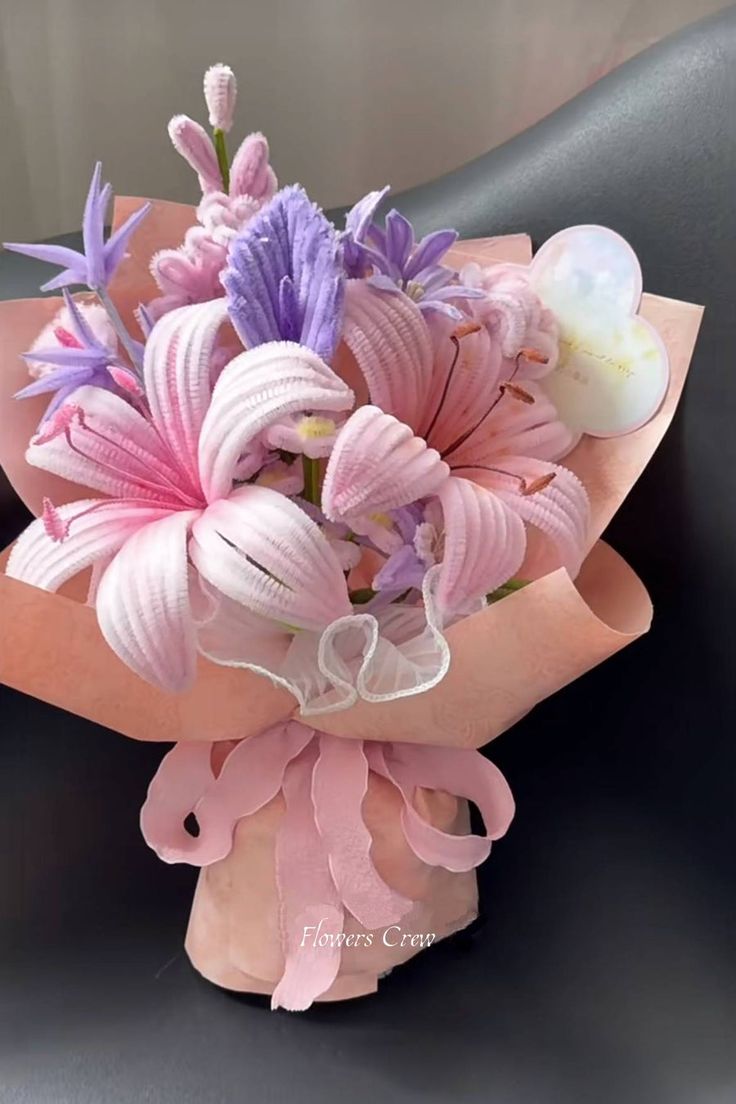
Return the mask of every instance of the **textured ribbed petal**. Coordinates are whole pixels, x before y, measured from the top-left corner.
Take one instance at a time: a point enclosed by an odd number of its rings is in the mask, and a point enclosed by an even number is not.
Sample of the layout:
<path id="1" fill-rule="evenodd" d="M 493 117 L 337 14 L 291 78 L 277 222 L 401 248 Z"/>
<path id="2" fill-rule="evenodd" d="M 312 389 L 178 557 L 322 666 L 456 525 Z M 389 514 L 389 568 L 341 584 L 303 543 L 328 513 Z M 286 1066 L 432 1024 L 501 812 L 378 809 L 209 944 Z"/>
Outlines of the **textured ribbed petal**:
<path id="1" fill-rule="evenodd" d="M 236 357 L 222 372 L 215 387 L 211 404 L 202 426 L 199 448 L 199 464 L 202 486 L 209 502 L 228 494 L 238 460 L 248 445 L 261 431 L 293 414 L 305 412 L 344 411 L 353 405 L 354 397 L 347 385 L 316 355 L 305 347 L 289 342 L 275 342 L 260 346 Z"/>
<path id="2" fill-rule="evenodd" d="M 189 594 L 189 578 L 187 556 L 187 535 L 189 527 L 198 515 L 196 511 L 181 511 L 142 527 L 125 543 L 103 575 L 97 591 L 96 606 L 100 628 L 109 645 L 136 674 L 160 688 L 173 692 L 184 690 L 193 683 L 196 672 L 196 641 Z"/>
<path id="3" fill-rule="evenodd" d="M 538 528 L 552 544 L 554 555 L 547 563 L 548 571 L 560 566 L 565 567 L 573 578 L 577 575 L 586 551 L 590 516 L 589 500 L 583 484 L 571 471 L 558 465 L 530 458 L 509 456 L 503 458 L 502 467 L 508 472 L 524 480 L 528 489 L 536 482 L 554 474 L 552 481 L 535 493 L 523 494 L 519 480 L 505 475 L 480 471 L 472 473 L 486 486 L 493 488 L 493 493 L 529 525 Z"/>
<path id="4" fill-rule="evenodd" d="M 444 549 L 437 595 L 440 608 L 460 612 L 513 576 L 523 561 L 526 545 L 524 526 L 519 516 L 493 493 L 466 479 L 453 477 L 444 484 L 438 495 L 444 516 Z"/>
<path id="5" fill-rule="evenodd" d="M 371 402 L 417 430 L 432 381 L 432 349 L 428 330 L 421 313 L 412 301 L 402 294 L 385 295 L 371 288 L 364 280 L 350 280 L 346 286 L 343 339 L 355 358 L 368 386 Z"/>
<path id="6" fill-rule="evenodd" d="M 507 455 L 524 456 L 552 461 L 566 454 L 576 442 L 576 436 L 558 417 L 556 409 L 537 382 L 524 380 L 518 388 L 532 402 L 523 401 L 508 390 L 498 400 L 492 412 L 464 442 L 446 457 L 453 469 L 474 465 L 504 467 L 503 458 Z"/>
<path id="7" fill-rule="evenodd" d="M 127 402 L 118 396 L 101 388 L 88 386 L 74 391 L 74 404 L 82 408 L 86 425 L 104 436 L 100 437 L 73 424 L 71 428 L 72 442 L 83 454 L 71 447 L 64 435 L 39 445 L 31 444 L 26 453 L 27 463 L 117 498 L 139 498 L 159 501 L 170 497 L 165 489 L 165 481 L 174 484 L 182 483 L 179 474 L 153 426 Z M 155 487 L 148 486 L 140 480 L 156 483 Z"/>
<path id="8" fill-rule="evenodd" d="M 499 397 L 500 372 L 502 363 L 499 350 L 493 345 L 487 332 L 483 328 L 452 339 L 458 323 L 451 319 L 433 315 L 429 324 L 434 350 L 434 370 L 419 429 L 432 446 L 443 452 L 453 447 L 468 434 L 480 423 Z M 485 435 L 485 428 L 475 431 Z"/>
<path id="9" fill-rule="evenodd" d="M 154 421 L 180 464 L 188 474 L 193 485 L 199 486 L 197 455 L 200 432 L 211 399 L 210 364 L 219 328 L 227 319 L 227 310 L 223 299 L 210 302 L 182 307 L 167 314 L 155 325 L 146 345 L 144 365 L 145 386 Z"/>
<path id="10" fill-rule="evenodd" d="M 56 514 L 63 523 L 69 524 L 68 535 L 61 541 L 55 541 L 48 537 L 43 519 L 35 520 L 20 536 L 12 549 L 5 572 L 11 577 L 46 590 L 53 592 L 84 569 L 115 552 L 140 528 L 167 515 L 167 511 L 151 508 L 143 504 L 91 499 L 64 504 L 56 508 Z"/>
<path id="11" fill-rule="evenodd" d="M 436 492 L 447 479 L 450 470 L 434 449 L 430 449 L 422 438 L 415 437 L 410 427 L 374 406 L 366 406 L 358 409 L 348 420 L 338 435 L 325 475 L 322 498 L 324 513 L 332 520 L 346 520 L 403 506 Z"/>
<path id="12" fill-rule="evenodd" d="M 296 503 L 275 491 L 252 484 L 234 492 L 229 499 L 215 502 L 195 524 L 190 549 L 191 558 L 200 572 L 215 588 L 259 615 L 297 628 L 320 629 L 351 611 L 346 585 L 340 564 L 327 539 L 318 527 Z"/>
<path id="13" fill-rule="evenodd" d="M 222 277 L 234 326 L 245 345 L 251 348 L 280 339 L 296 340 L 326 360 L 330 359 L 336 347 L 341 329 L 344 283 L 340 245 L 334 228 L 301 188 L 297 185 L 282 190 L 236 237 L 230 249 L 229 264 Z M 292 290 L 285 304 L 283 293 L 285 285 Z"/>
<path id="14" fill-rule="evenodd" d="M 230 170 L 230 194 L 234 196 L 246 195 L 265 203 L 273 197 L 277 187 L 276 177 L 269 163 L 269 149 L 267 140 L 263 134 L 256 132 L 246 137 L 233 158 Z"/>
<path id="15" fill-rule="evenodd" d="M 178 115 L 171 119 L 168 126 L 168 133 L 176 150 L 198 174 L 203 191 L 218 190 L 222 183 L 216 154 L 210 137 L 201 125 L 185 115 Z"/>

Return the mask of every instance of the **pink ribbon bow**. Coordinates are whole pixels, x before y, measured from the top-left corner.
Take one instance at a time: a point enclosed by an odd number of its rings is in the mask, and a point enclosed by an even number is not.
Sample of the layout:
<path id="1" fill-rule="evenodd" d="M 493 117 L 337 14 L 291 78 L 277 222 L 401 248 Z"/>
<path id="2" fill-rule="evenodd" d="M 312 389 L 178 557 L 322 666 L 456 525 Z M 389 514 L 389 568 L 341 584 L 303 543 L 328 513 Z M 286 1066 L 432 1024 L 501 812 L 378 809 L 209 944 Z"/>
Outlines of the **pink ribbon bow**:
<path id="1" fill-rule="evenodd" d="M 332 986 L 341 965 L 340 940 L 329 941 L 327 946 L 302 945 L 305 926 L 322 921 L 321 930 L 336 937 L 343 931 L 346 909 L 368 932 L 397 923 L 415 903 L 393 889 L 380 877 L 371 859 L 372 838 L 361 813 L 371 771 L 392 783 L 403 797 L 401 824 L 407 844 L 422 862 L 454 872 L 468 871 L 486 860 L 493 841 L 504 834 L 514 814 L 514 800 L 502 773 L 476 750 L 344 739 L 315 730 L 289 719 L 233 746 L 216 775 L 212 762 L 213 743 L 180 742 L 166 755 L 152 781 L 141 814 L 141 829 L 147 842 L 165 862 L 206 866 L 225 858 L 232 849 L 234 828 L 240 819 L 258 811 L 281 792 L 285 806 L 276 841 L 276 868 L 285 969 L 272 995 L 272 1007 L 302 1011 Z M 422 817 L 412 801 L 416 787 L 446 791 L 474 802 L 483 816 L 486 834 L 456 836 L 438 829 Z M 200 828 L 196 838 L 187 831 L 184 821 L 193 813 Z"/>

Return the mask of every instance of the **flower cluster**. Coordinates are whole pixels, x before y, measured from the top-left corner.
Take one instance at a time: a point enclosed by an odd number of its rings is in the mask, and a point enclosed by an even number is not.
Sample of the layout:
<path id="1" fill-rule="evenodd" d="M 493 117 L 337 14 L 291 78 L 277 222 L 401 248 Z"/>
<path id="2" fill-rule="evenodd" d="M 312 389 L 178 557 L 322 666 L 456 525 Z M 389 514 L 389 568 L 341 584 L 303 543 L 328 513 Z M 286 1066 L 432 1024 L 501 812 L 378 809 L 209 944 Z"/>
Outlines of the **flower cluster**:
<path id="1" fill-rule="evenodd" d="M 84 215 L 84 253 L 53 246 L 11 246 L 65 268 L 47 287 L 85 284 L 95 295 L 76 302 L 65 289 L 64 306 L 27 355 L 35 378 L 18 397 L 49 393 L 52 401 L 27 451 L 28 462 L 85 488 L 76 502 L 51 503 L 15 544 L 8 573 L 50 591 L 91 565 L 91 599 L 106 641 L 136 673 L 169 691 L 183 690 L 195 679 L 197 655 L 258 671 L 292 691 L 305 714 L 417 693 L 438 683 L 449 667 L 446 627 L 556 565 L 576 574 L 585 550 L 588 498 L 578 478 L 558 463 L 576 441 L 545 393 L 544 380 L 557 358 L 556 324 L 517 265 L 468 266 L 458 274 L 448 256 L 457 234 L 442 229 L 417 242 L 410 222 L 395 210 L 379 226 L 376 211 L 387 190 L 372 193 L 354 207 L 339 232 L 297 185 L 278 190 L 263 135 L 247 136 L 230 163 L 225 143 L 236 100 L 231 70 L 217 65 L 205 77 L 205 92 L 213 134 L 181 115 L 168 128 L 175 147 L 197 172 L 202 192 L 196 223 L 180 247 L 154 253 L 150 268 L 162 294 L 139 305 L 137 337 L 116 306 L 109 284 L 147 210 L 143 208 L 105 240 L 105 211 L 111 194 L 96 168 Z"/>

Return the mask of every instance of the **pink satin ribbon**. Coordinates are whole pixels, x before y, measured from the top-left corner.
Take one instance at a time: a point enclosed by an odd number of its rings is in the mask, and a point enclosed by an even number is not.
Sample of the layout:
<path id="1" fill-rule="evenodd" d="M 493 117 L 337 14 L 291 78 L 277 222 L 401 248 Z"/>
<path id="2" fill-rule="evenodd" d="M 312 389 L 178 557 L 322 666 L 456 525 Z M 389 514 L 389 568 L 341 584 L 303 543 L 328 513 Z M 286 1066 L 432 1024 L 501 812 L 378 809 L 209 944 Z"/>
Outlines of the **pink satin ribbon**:
<path id="1" fill-rule="evenodd" d="M 353 740 L 321 733 L 293 720 L 280 723 L 234 746 L 216 776 L 212 766 L 212 743 L 179 743 L 166 755 L 152 781 L 141 814 L 141 829 L 147 842 L 165 862 L 207 866 L 227 856 L 232 848 L 234 828 L 240 819 L 259 810 L 281 792 L 285 806 L 276 841 L 276 874 L 285 968 L 272 996 L 272 1006 L 301 1011 L 331 987 L 340 969 L 341 947 L 302 945 L 304 928 L 322 921 L 321 931 L 337 934 L 343 931 L 345 909 L 368 931 L 396 924 L 415 903 L 386 884 L 375 869 L 370 854 L 372 838 L 361 813 L 371 771 L 395 785 L 403 800 L 401 824 L 408 845 L 420 861 L 455 872 L 470 870 L 488 857 L 492 841 L 504 834 L 514 814 L 513 798 L 501 772 L 475 750 Z M 457 836 L 441 831 L 423 818 L 413 803 L 416 787 L 445 791 L 476 803 L 484 819 L 486 834 Z M 186 830 L 185 820 L 192 813 L 200 826 L 196 838 Z"/>

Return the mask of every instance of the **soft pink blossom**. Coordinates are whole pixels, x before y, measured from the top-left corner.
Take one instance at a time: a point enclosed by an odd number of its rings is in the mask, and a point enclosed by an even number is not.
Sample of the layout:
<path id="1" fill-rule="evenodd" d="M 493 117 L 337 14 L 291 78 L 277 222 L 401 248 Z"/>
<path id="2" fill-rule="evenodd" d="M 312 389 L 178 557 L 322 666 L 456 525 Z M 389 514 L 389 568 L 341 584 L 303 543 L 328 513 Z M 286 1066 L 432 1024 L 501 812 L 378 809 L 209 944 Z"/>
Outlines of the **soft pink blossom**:
<path id="1" fill-rule="evenodd" d="M 180 308 L 155 325 L 145 348 L 144 379 L 150 412 L 143 413 L 115 394 L 96 388 L 79 388 L 73 406 L 64 406 L 28 449 L 27 462 L 102 492 L 107 497 L 62 505 L 45 504 L 44 515 L 23 533 L 14 547 L 6 573 L 52 592 L 89 565 L 106 564 L 95 595 L 100 628 L 111 647 L 139 675 L 168 690 L 182 690 L 194 681 L 196 662 L 196 623 L 190 586 L 211 585 L 254 617 L 316 632 L 352 611 L 341 565 L 323 532 L 292 499 L 264 485 L 237 486 L 235 480 L 243 456 L 273 422 L 305 410 L 341 411 L 353 404 L 352 392 L 312 351 L 288 342 L 271 343 L 238 355 L 223 370 L 212 388 L 210 361 L 219 330 L 228 315 L 221 300 L 209 304 Z"/>

